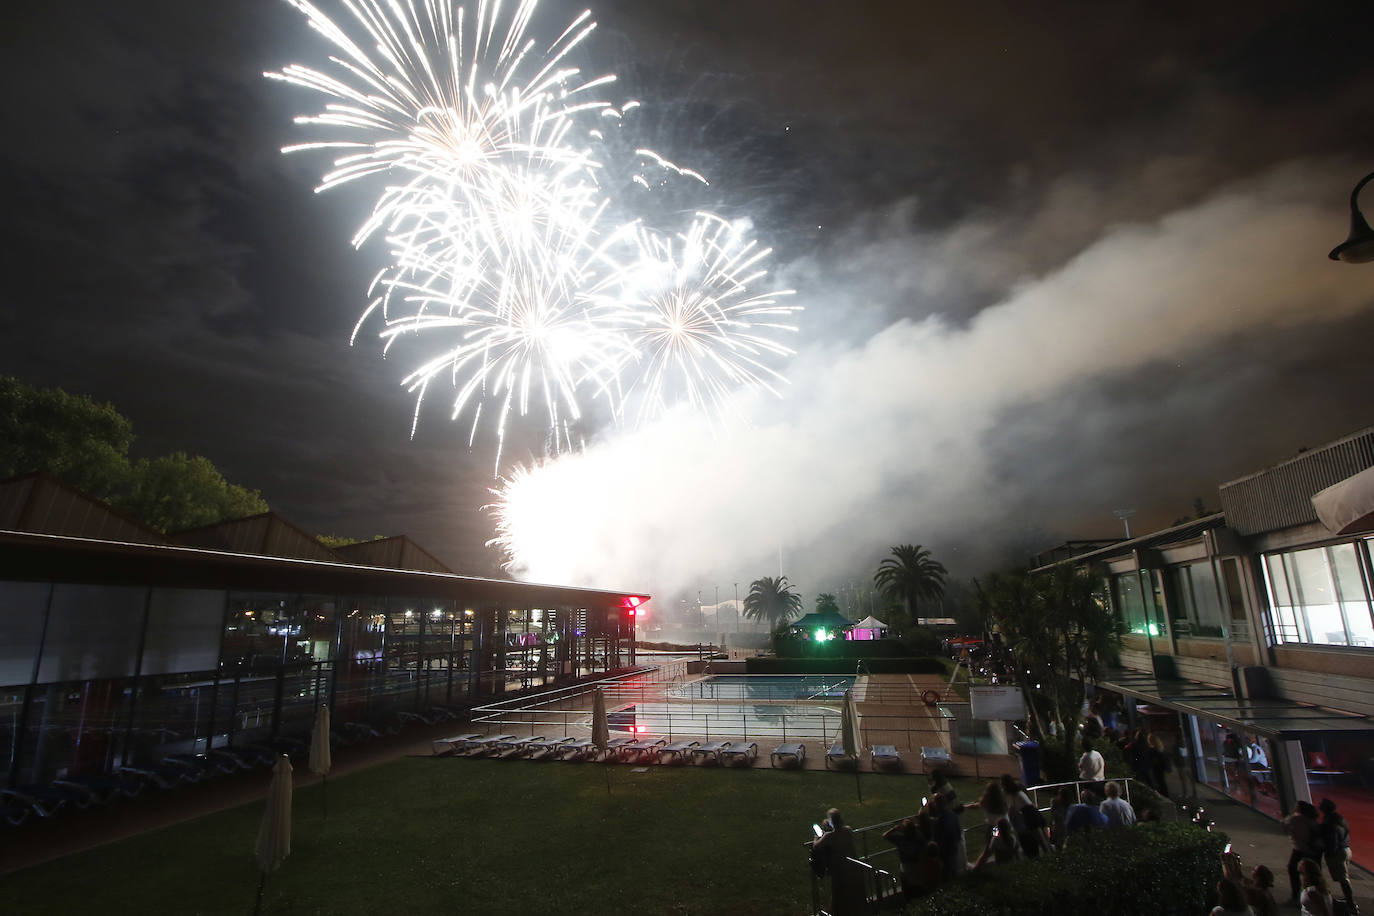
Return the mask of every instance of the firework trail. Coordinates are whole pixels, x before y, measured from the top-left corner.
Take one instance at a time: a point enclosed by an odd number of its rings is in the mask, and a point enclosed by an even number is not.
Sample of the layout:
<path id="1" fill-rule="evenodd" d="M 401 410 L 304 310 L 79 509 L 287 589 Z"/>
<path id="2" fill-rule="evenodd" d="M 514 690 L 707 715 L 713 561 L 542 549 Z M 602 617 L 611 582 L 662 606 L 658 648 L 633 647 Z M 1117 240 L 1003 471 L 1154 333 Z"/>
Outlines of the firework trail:
<path id="1" fill-rule="evenodd" d="M 728 394 L 741 386 L 775 390 L 782 377 L 765 361 L 792 353 L 772 336 L 795 329 L 782 320 L 798 308 L 777 302 L 788 293 L 764 291 L 762 263 L 769 254 L 718 217 L 699 213 L 685 233 L 670 237 L 623 213 L 605 193 L 604 171 L 624 168 L 633 148 L 634 183 L 646 189 L 671 177 L 706 184 L 705 176 L 611 133 L 640 102 L 611 103 L 602 96 L 616 80 L 611 74 L 586 78 L 571 57 L 596 27 L 585 11 L 544 46 L 531 37 L 536 0 L 476 2 L 473 15 L 445 0 L 341 0 L 347 16 L 338 23 L 306 0 L 288 0 L 334 48 L 328 72 L 295 64 L 266 75 L 325 96 L 323 110 L 295 120 L 323 137 L 289 146 L 284 152 L 328 151 L 337 156 L 316 191 L 358 181 L 386 182 L 370 213 L 352 237 L 356 247 L 381 238 L 391 260 L 375 277 L 353 337 L 380 322 L 384 352 L 409 337 L 434 346 L 402 380 L 416 397 L 415 423 L 426 395 L 441 378 L 454 389 L 452 418 L 471 413 L 470 443 L 485 421 L 494 426 L 499 446 L 512 411 L 524 416 L 543 405 L 554 451 L 572 443 L 570 424 L 582 416 L 581 397 L 606 398 L 617 420 L 630 408 L 639 419 L 655 416 L 679 400 L 722 413 Z"/>

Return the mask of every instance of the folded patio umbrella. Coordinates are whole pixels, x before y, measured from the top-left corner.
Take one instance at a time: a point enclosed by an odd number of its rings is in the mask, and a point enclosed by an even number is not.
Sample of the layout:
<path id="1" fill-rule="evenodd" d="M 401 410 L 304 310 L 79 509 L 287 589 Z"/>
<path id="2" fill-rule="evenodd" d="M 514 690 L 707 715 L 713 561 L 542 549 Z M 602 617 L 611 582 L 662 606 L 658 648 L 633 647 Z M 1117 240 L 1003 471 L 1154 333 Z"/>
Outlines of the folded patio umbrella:
<path id="1" fill-rule="evenodd" d="M 291 813 L 293 769 L 287 756 L 281 755 L 274 766 L 264 811 L 254 849 L 255 857 L 261 876 L 254 911 L 255 915 L 260 913 L 267 874 L 277 869 L 290 852 L 291 836 Z"/>
<path id="2" fill-rule="evenodd" d="M 598 748 L 604 755 L 609 743 L 609 729 L 604 692 L 601 687 L 596 687 L 593 697 L 592 726 L 591 740 L 594 746 Z M 607 767 L 607 790 L 610 794 L 610 771 Z"/>
<path id="3" fill-rule="evenodd" d="M 327 820 L 327 775 L 332 765 L 330 742 L 330 712 L 327 704 L 321 704 L 318 709 L 313 729 L 308 762 L 308 766 L 311 772 L 322 777 L 322 801 L 324 816 Z"/>
<path id="4" fill-rule="evenodd" d="M 861 785 L 859 781 L 859 760 L 862 747 L 861 742 L 860 721 L 852 689 L 846 690 L 842 712 L 841 745 L 845 755 L 853 757 L 855 761 L 856 787 L 860 803 L 862 803 Z"/>

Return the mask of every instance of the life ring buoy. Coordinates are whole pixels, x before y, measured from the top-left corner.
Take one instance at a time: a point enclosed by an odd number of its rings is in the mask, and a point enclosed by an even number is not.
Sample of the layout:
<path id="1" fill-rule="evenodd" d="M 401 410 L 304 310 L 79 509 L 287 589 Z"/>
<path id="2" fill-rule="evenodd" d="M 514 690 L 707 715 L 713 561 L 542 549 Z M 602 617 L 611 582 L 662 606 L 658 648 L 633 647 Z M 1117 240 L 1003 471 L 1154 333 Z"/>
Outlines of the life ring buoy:
<path id="1" fill-rule="evenodd" d="M 922 701 L 928 706 L 936 706 L 940 698 L 938 693 L 933 690 L 927 690 L 921 694 Z"/>

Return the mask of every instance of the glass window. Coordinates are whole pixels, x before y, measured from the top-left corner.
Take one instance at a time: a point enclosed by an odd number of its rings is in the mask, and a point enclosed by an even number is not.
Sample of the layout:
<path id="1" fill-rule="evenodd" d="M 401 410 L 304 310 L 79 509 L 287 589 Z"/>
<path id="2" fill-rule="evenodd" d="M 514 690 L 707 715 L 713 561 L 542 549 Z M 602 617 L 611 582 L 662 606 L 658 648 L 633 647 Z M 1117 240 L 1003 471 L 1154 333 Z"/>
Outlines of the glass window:
<path id="1" fill-rule="evenodd" d="M 142 631 L 147 593 L 146 588 L 58 584 L 54 586 L 51 607 L 39 673 L 39 682 L 74 681 L 112 677 L 126 677 L 133 674 Z"/>
<path id="2" fill-rule="evenodd" d="M 1169 568 L 1167 572 L 1171 585 L 1171 594 L 1174 599 L 1171 606 L 1175 629 L 1179 636 L 1221 637 L 1223 633 L 1221 611 L 1217 591 L 1217 582 L 1210 562 L 1205 562 Z"/>
<path id="3" fill-rule="evenodd" d="M 1275 622 L 1275 635 L 1278 642 L 1303 642 L 1324 645 L 1374 645 L 1374 632 L 1368 588 L 1360 567 L 1357 544 L 1349 543 L 1266 556 L 1265 570 Z"/>
<path id="4" fill-rule="evenodd" d="M 1249 627 L 1241 581 L 1238 561 L 1233 558 L 1226 558 L 1222 563 L 1225 594 L 1229 610 L 1230 636 L 1233 641 L 1246 641 L 1249 636 Z"/>
<path id="5" fill-rule="evenodd" d="M 180 589 L 154 589 L 151 596 L 147 634 L 140 674 L 147 675 L 213 670 L 219 663 L 223 618 L 227 596 L 223 591 Z"/>
<path id="6" fill-rule="evenodd" d="M 1369 598 L 1359 564 L 1358 544 L 1342 544 L 1327 548 L 1330 559 L 1338 597 L 1346 624 L 1348 644 L 1358 646 L 1374 646 L 1374 618 L 1371 618 Z"/>
<path id="7" fill-rule="evenodd" d="M 1113 583 L 1118 611 L 1126 628 L 1129 633 L 1143 635 L 1147 633 L 1148 622 L 1139 580 L 1138 573 L 1134 571 L 1113 576 Z"/>
<path id="8" fill-rule="evenodd" d="M 46 583 L 0 582 L 0 685 L 21 685 L 30 683 L 33 679 L 35 662 L 39 652 L 44 616 L 50 586 Z"/>

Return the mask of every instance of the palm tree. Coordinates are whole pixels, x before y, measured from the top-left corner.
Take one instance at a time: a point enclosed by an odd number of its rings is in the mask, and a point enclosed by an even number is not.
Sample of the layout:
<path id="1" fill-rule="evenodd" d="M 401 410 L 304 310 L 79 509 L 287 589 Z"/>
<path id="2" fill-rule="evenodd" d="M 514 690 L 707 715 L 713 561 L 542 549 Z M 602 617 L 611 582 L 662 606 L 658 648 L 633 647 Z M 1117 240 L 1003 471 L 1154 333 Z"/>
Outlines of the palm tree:
<path id="1" fill-rule="evenodd" d="M 908 618 L 914 622 L 920 623 L 916 615 L 921 600 L 937 600 L 943 595 L 946 570 L 942 564 L 932 558 L 930 552 L 919 545 L 901 545 L 891 548 L 892 555 L 882 562 L 874 576 L 874 583 L 888 599 L 901 602 Z"/>
<path id="2" fill-rule="evenodd" d="M 836 596 L 830 593 L 822 593 L 816 597 L 816 602 L 815 613 L 828 613 L 841 614 Z"/>
<path id="3" fill-rule="evenodd" d="M 776 578 L 764 577 L 750 583 L 750 590 L 743 603 L 743 615 L 746 619 L 767 621 L 770 632 L 775 630 L 781 625 L 802 612 L 802 598 L 792 590 L 792 586 L 788 584 L 785 575 Z"/>

